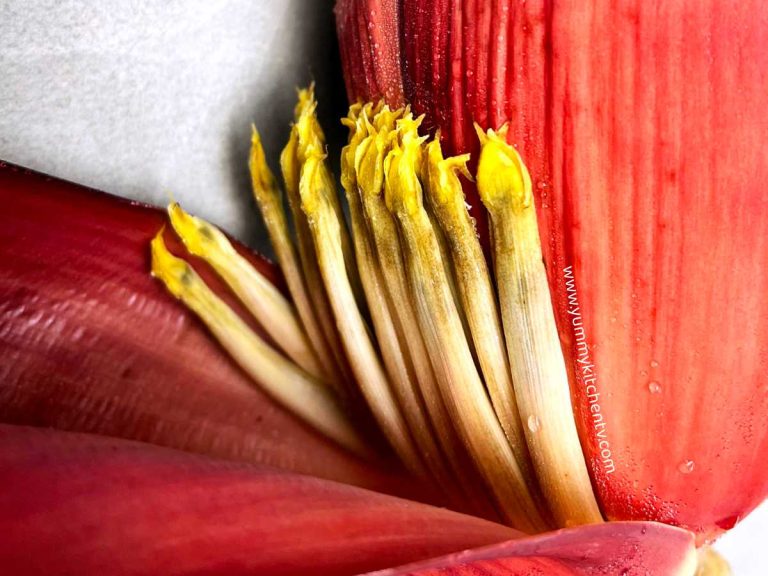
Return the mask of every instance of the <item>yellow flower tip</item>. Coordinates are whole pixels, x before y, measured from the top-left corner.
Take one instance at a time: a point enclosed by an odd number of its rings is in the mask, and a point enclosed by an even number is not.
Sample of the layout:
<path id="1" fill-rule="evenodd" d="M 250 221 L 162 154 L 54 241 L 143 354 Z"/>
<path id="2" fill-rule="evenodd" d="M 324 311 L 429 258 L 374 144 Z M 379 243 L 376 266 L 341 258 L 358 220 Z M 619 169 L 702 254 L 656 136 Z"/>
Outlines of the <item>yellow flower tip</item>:
<path id="1" fill-rule="evenodd" d="M 342 124 L 349 127 L 349 122 L 354 123 L 358 119 L 364 108 L 368 104 L 364 104 L 360 99 L 354 103 L 350 105 L 347 117 L 342 119 Z"/>
<path id="2" fill-rule="evenodd" d="M 251 124 L 252 130 L 251 147 L 249 157 L 249 164 L 253 185 L 263 190 L 272 190 L 277 188 L 277 182 L 273 173 L 267 163 L 261 137 L 255 125 Z"/>
<path id="3" fill-rule="evenodd" d="M 423 146 L 423 141 L 419 138 L 405 138 L 401 143 L 395 142 L 384 160 L 385 186 L 385 202 L 390 211 L 399 215 L 415 215 L 422 207 L 422 191 L 418 175 Z"/>
<path id="4" fill-rule="evenodd" d="M 355 157 L 355 169 L 360 190 L 365 197 L 377 196 L 381 194 L 383 190 L 384 180 L 384 142 L 379 134 L 372 134 L 367 136 L 361 141 L 356 150 Z"/>
<path id="5" fill-rule="evenodd" d="M 475 127 L 481 142 L 481 148 L 477 171 L 477 183 L 480 196 L 487 208 L 493 209 L 507 203 L 511 203 L 512 208 L 516 210 L 522 210 L 532 205 L 533 199 L 530 175 L 517 150 L 506 142 L 507 126 L 503 126 L 499 131 L 489 130 L 485 133 L 476 123 Z"/>
<path id="6" fill-rule="evenodd" d="M 383 100 L 380 100 L 375 103 L 369 102 L 363 107 L 362 114 L 367 120 L 373 119 L 377 115 L 383 110 L 388 108 L 388 107 Z"/>
<path id="7" fill-rule="evenodd" d="M 342 185 L 345 190 L 352 191 L 357 186 L 358 178 L 356 173 L 357 167 L 357 157 L 362 143 L 368 136 L 368 125 L 366 119 L 363 115 L 358 117 L 354 123 L 350 126 L 350 135 L 348 144 L 342 149 L 341 156 L 341 179 Z"/>
<path id="8" fill-rule="evenodd" d="M 402 141 L 410 139 L 418 139 L 419 135 L 418 130 L 424 118 L 424 115 L 419 116 L 418 118 L 414 118 L 412 114 L 409 112 L 396 121 L 396 125 Z"/>
<path id="9" fill-rule="evenodd" d="M 505 122 L 501 127 L 496 130 L 492 129 L 484 130 L 476 121 L 472 124 L 482 146 L 490 137 L 499 137 L 506 141 L 509 128 L 509 124 Z"/>
<path id="10" fill-rule="evenodd" d="M 325 147 L 325 135 L 319 122 L 316 115 L 317 102 L 314 95 L 314 82 L 308 89 L 300 89 L 298 92 L 298 101 L 295 111 L 295 117 L 291 138 L 295 129 L 297 138 L 296 155 L 299 163 L 303 162 L 305 157 L 314 149 L 323 151 Z"/>
<path id="11" fill-rule="evenodd" d="M 151 272 L 152 276 L 162 281 L 169 291 L 174 297 L 179 298 L 184 293 L 186 288 L 192 280 L 194 274 L 189 264 L 185 261 L 171 254 L 166 245 L 163 239 L 165 227 L 162 227 L 151 242 Z"/>
<path id="12" fill-rule="evenodd" d="M 295 125 L 298 135 L 298 157 L 300 161 L 314 153 L 323 152 L 325 147 L 324 136 L 313 110 L 312 111 L 301 115 Z"/>
<path id="13" fill-rule="evenodd" d="M 295 118 L 299 118 L 308 108 L 313 108 L 316 106 L 315 91 L 315 84 L 313 80 L 307 88 L 297 88 L 297 103 L 294 112 Z"/>
<path id="14" fill-rule="evenodd" d="M 184 211 L 178 203 L 173 203 L 168 206 L 168 212 L 171 225 L 190 253 L 196 256 L 205 256 L 211 253 L 219 253 L 224 254 L 232 251 L 231 245 L 222 232 L 207 222 Z"/>
<path id="15" fill-rule="evenodd" d="M 470 156 L 469 154 L 446 158 L 443 155 L 438 135 L 427 144 L 425 153 L 427 166 L 426 170 L 429 186 L 430 199 L 438 205 L 444 205 L 456 198 L 464 199 L 463 188 L 458 176 L 460 173 L 471 181 L 472 178 L 467 166 Z"/>
<path id="16" fill-rule="evenodd" d="M 392 132 L 396 128 L 395 124 L 398 119 L 404 116 L 405 112 L 404 108 L 392 110 L 387 106 L 385 104 L 373 119 L 374 128 L 378 131 L 386 131 L 387 133 Z"/>
<path id="17" fill-rule="evenodd" d="M 372 117 L 364 114 L 358 120 L 356 128 L 356 133 L 361 135 L 361 138 L 376 132 L 376 129 L 372 122 Z"/>
<path id="18" fill-rule="evenodd" d="M 298 190 L 300 170 L 301 163 L 298 156 L 299 142 L 298 130 L 294 124 L 291 129 L 288 141 L 286 145 L 283 149 L 280 156 L 280 164 L 286 189 L 292 191 Z"/>
<path id="19" fill-rule="evenodd" d="M 299 187 L 302 209 L 307 216 L 311 218 L 321 208 L 321 203 L 327 201 L 329 194 L 335 194 L 335 192 L 330 173 L 325 163 L 326 155 L 316 150 L 311 150 L 302 165 Z"/>
<path id="20" fill-rule="evenodd" d="M 346 127 L 350 129 L 350 135 L 353 134 L 356 128 L 357 121 L 357 117 L 352 117 L 351 111 L 348 116 L 341 119 L 341 124 Z"/>

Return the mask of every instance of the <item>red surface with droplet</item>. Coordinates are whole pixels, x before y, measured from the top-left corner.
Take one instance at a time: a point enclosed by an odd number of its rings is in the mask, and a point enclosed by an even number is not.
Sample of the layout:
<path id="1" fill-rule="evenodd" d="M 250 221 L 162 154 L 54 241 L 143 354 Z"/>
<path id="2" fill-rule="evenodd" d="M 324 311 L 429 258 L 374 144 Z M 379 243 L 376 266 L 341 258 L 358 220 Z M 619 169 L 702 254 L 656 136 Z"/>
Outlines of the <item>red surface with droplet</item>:
<path id="1" fill-rule="evenodd" d="M 768 263 L 768 198 L 762 189 L 768 178 L 765 138 L 768 128 L 768 4 L 755 0 L 733 4 L 687 0 L 660 2 L 492 2 L 490 25 L 484 2 L 403 0 L 403 15 L 430 13 L 421 19 L 449 22 L 438 40 L 424 47 L 419 21 L 401 22 L 402 81 L 407 99 L 438 128 L 453 151 L 477 150 L 470 127 L 473 119 L 494 126 L 510 121 L 509 141 L 519 149 L 533 177 L 545 257 L 564 346 L 569 361 L 577 421 L 594 482 L 607 517 L 614 519 L 655 519 L 691 527 L 706 541 L 726 528 L 721 519 L 743 517 L 768 495 Z M 573 265 L 578 302 L 591 360 L 595 366 L 605 438 L 598 437 L 577 347 L 562 269 Z M 600 440 L 608 440 L 615 471 L 609 474 L 600 454 Z M 366 85 L 352 97 L 376 98 L 382 94 Z M 341 44 L 351 57 L 356 52 L 341 28 Z M 434 62 L 452 62 L 448 69 Z"/>

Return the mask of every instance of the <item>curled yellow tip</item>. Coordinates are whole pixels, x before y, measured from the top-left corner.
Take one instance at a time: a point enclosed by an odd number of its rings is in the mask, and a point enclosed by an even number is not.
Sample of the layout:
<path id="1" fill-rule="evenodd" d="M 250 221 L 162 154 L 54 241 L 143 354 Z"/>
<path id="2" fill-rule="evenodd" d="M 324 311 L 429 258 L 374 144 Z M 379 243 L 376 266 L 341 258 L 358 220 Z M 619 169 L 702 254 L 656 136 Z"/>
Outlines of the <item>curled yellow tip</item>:
<path id="1" fill-rule="evenodd" d="M 178 203 L 173 203 L 168 206 L 169 219 L 174 230 L 190 253 L 197 256 L 216 259 L 218 255 L 231 254 L 234 250 L 224 234 L 214 226 L 199 218 L 191 215 L 184 211 Z"/>
<path id="2" fill-rule="evenodd" d="M 327 202 L 329 194 L 335 193 L 331 179 L 325 163 L 325 155 L 317 151 L 310 151 L 302 166 L 299 188 L 302 209 L 307 216 L 311 218 L 320 208 L 322 202 Z"/>
<path id="3" fill-rule="evenodd" d="M 404 141 L 408 139 L 419 139 L 418 130 L 424 117 L 423 115 L 414 119 L 410 112 L 397 120 L 396 124 L 400 139 Z"/>
<path id="4" fill-rule="evenodd" d="M 389 210 L 395 213 L 412 215 L 417 213 L 422 207 L 422 190 L 418 177 L 423 145 L 422 139 L 415 137 L 406 137 L 399 143 L 395 142 L 384 161 L 385 183 L 385 201 Z"/>
<path id="5" fill-rule="evenodd" d="M 315 118 L 314 114 L 306 114 L 301 116 L 296 124 L 296 128 L 298 132 L 298 141 L 299 143 L 298 152 L 300 160 L 305 157 L 315 152 L 320 152 L 324 150 L 324 136 Z"/>
<path id="6" fill-rule="evenodd" d="M 453 199 L 464 199 L 463 188 L 457 175 L 461 174 L 471 181 L 472 178 L 467 166 L 471 155 L 467 154 L 453 157 L 444 158 L 439 140 L 437 136 L 426 147 L 426 153 L 427 171 L 430 197 L 432 201 L 442 205 L 446 204 Z"/>
<path id="7" fill-rule="evenodd" d="M 255 125 L 252 123 L 251 146 L 249 157 L 249 166 L 252 178 L 253 186 L 266 191 L 275 190 L 277 187 L 277 182 L 273 173 L 270 169 L 267 163 L 261 137 Z"/>
<path id="8" fill-rule="evenodd" d="M 521 210 L 531 206 L 533 201 L 530 175 L 517 150 L 506 142 L 507 124 L 498 131 L 489 130 L 485 133 L 475 124 L 481 143 L 481 148 L 477 172 L 477 184 L 480 197 L 487 208 L 491 210 L 509 202 L 514 210 Z"/>
<path id="9" fill-rule="evenodd" d="M 365 106 L 369 106 L 368 105 L 359 100 L 354 103 L 350 105 L 348 111 L 348 115 L 344 118 L 342 118 L 342 124 L 348 127 L 356 122 L 363 110 Z"/>
<path id="10" fill-rule="evenodd" d="M 373 120 L 374 127 L 378 132 L 383 130 L 389 133 L 396 129 L 396 121 L 404 116 L 405 112 L 405 108 L 395 109 L 397 110 L 391 110 L 388 106 L 384 106 L 376 115 Z"/>
<path id="11" fill-rule="evenodd" d="M 316 102 L 313 95 L 305 97 L 300 94 L 297 109 L 298 113 L 294 127 L 297 134 L 297 158 L 300 164 L 309 155 L 316 152 L 324 152 L 325 146 L 325 136 L 316 115 Z"/>
<path id="12" fill-rule="evenodd" d="M 188 286 L 193 281 L 194 275 L 190 265 L 185 261 L 171 254 L 163 240 L 163 236 L 165 228 L 163 227 L 156 235 L 151 242 L 151 272 L 152 276 L 162 281 L 173 296 L 177 298 L 181 298 Z"/>
<path id="13" fill-rule="evenodd" d="M 341 158 L 341 180 L 343 188 L 348 191 L 352 191 L 358 185 L 357 162 L 357 158 L 361 147 L 365 139 L 368 138 L 370 125 L 364 115 L 357 117 L 356 121 L 350 126 L 350 135 L 348 144 L 342 149 Z"/>
<path id="14" fill-rule="evenodd" d="M 367 136 L 361 141 L 356 150 L 355 157 L 355 169 L 360 190 L 365 197 L 380 195 L 383 191 L 384 179 L 384 167 L 385 145 L 382 135 L 378 134 L 372 134 Z"/>
<path id="15" fill-rule="evenodd" d="M 297 88 L 297 103 L 294 112 L 295 118 L 298 119 L 301 114 L 308 109 L 316 107 L 315 90 L 315 84 L 313 80 L 307 88 Z"/>

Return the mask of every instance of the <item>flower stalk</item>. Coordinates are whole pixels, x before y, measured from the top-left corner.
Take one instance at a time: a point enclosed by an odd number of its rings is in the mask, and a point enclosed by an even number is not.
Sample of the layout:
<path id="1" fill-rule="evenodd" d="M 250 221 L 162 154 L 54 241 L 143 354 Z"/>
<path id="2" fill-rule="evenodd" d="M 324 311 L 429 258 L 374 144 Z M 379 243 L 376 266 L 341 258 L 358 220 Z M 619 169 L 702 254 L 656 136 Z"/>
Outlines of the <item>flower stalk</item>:
<path id="1" fill-rule="evenodd" d="M 323 135 L 315 115 L 316 104 L 311 90 L 300 91 L 296 122 L 281 160 L 294 218 L 299 254 L 315 259 L 298 269 L 275 181 L 266 167 L 258 137 L 254 137 L 251 166 L 259 204 L 265 207 L 275 243 L 289 265 L 288 276 L 318 302 L 327 301 L 327 317 L 321 322 L 326 342 L 338 346 L 336 365 L 348 367 L 352 395 L 361 397 L 395 453 L 413 475 L 430 479 L 457 504 L 489 512 L 488 503 L 512 525 L 527 532 L 602 521 L 579 444 L 545 275 L 528 175 L 517 153 L 494 132 L 479 133 L 482 146 L 477 177 L 478 189 L 491 215 L 497 292 L 465 202 L 459 173 L 470 179 L 466 155 L 444 159 L 438 139 L 418 136 L 421 120 L 405 109 L 393 111 L 383 104 L 353 105 L 344 123 L 350 128 L 349 142 L 342 152 L 342 182 L 351 216 L 351 235 L 341 211 L 338 191 L 327 162 Z M 221 232 L 171 206 L 171 223 L 193 253 L 205 257 L 245 302 L 249 294 L 243 287 L 260 279 L 251 272 L 237 279 L 239 263 Z M 319 384 L 323 369 L 319 362 L 306 363 L 314 351 L 293 307 L 273 305 L 281 300 L 275 295 L 248 309 L 264 324 L 279 322 L 292 338 L 275 339 L 300 372 Z M 188 301 L 235 357 L 251 371 L 240 341 L 256 348 L 252 335 L 232 338 L 211 319 L 211 313 L 187 296 Z M 286 398 L 296 413 L 297 395 Z M 350 442 L 334 431 L 336 441 Z M 315 305 L 311 318 L 321 318 Z M 345 238 L 352 242 L 350 259 Z M 170 289 L 182 298 L 175 284 Z"/>
<path id="2" fill-rule="evenodd" d="M 406 267 L 395 218 L 386 207 L 384 196 L 384 161 L 397 134 L 396 121 L 403 116 L 404 110 L 391 110 L 384 105 L 368 121 L 368 111 L 374 109 L 368 105 L 354 124 L 356 132 L 364 130 L 367 135 L 359 141 L 354 150 L 355 174 L 369 236 L 375 249 L 377 264 L 382 274 L 392 303 L 402 351 L 412 365 L 414 377 L 430 419 L 455 479 L 474 506 L 483 509 L 489 506 L 488 500 L 479 494 L 477 488 L 480 479 L 456 431 L 441 395 L 426 343 L 419 326 L 416 309 L 408 283 Z M 351 160 L 352 145 L 355 141 L 353 136 L 347 157 Z"/>
<path id="3" fill-rule="evenodd" d="M 512 377 L 521 418 L 525 424 L 526 439 L 541 488 L 558 525 L 563 526 L 601 522 L 602 517 L 594 495 L 577 433 L 570 396 L 570 389 L 553 310 L 546 272 L 543 262 L 530 176 L 517 151 L 505 142 L 506 130 L 484 132 L 477 128 L 482 146 L 478 166 L 477 182 L 480 196 L 490 215 L 496 277 Z"/>
<path id="4" fill-rule="evenodd" d="M 484 379 L 497 416 L 519 463 L 530 484 L 534 486 L 533 471 L 515 396 L 495 293 L 486 261 L 472 220 L 468 212 L 462 187 L 458 173 L 470 180 L 471 176 L 467 167 L 468 154 L 446 159 L 442 156 L 439 133 L 425 148 L 428 175 L 426 188 L 429 205 L 433 211 L 447 241 L 461 299 L 461 304 L 466 313 Z"/>
<path id="5" fill-rule="evenodd" d="M 333 361 L 333 357 L 320 325 L 320 321 L 312 305 L 308 289 L 295 246 L 291 237 L 283 204 L 283 198 L 275 177 L 267 163 L 260 136 L 256 128 L 252 125 L 252 141 L 249 162 L 254 197 L 261 213 L 281 270 L 285 278 L 288 289 L 317 360 L 322 365 L 322 376 L 331 381 L 337 377 L 338 370 Z"/>
<path id="6" fill-rule="evenodd" d="M 322 378 L 323 374 L 315 352 L 311 347 L 293 306 L 270 281 L 256 271 L 233 247 L 225 235 L 212 225 L 186 213 L 177 202 L 168 207 L 170 224 L 191 255 L 200 257 L 216 271 L 267 333 L 291 360 L 313 377 Z"/>
<path id="7" fill-rule="evenodd" d="M 496 503 L 505 518 L 525 531 L 543 530 L 547 523 L 535 504 L 524 475 L 510 447 L 489 401 L 474 362 L 445 272 L 441 251 L 429 217 L 422 203 L 422 188 L 417 176 L 422 142 L 415 132 L 413 119 L 398 120 L 400 134 L 385 160 L 385 196 L 387 207 L 394 214 L 399 225 L 412 293 L 415 297 L 419 323 L 432 359 L 441 393 L 463 440 L 490 489 Z"/>
<path id="8" fill-rule="evenodd" d="M 243 320 L 213 292 L 187 262 L 172 255 L 165 245 L 161 232 L 152 240 L 152 274 L 164 283 L 169 292 L 195 312 L 225 349 L 247 373 L 278 401 L 320 432 L 357 454 L 367 456 L 370 452 L 351 423 L 334 394 L 325 386 L 273 349 L 251 330 Z"/>
<path id="9" fill-rule="evenodd" d="M 301 171 L 300 191 L 303 211 L 306 215 L 314 240 L 319 266 L 344 349 L 361 392 L 379 425 L 395 451 L 408 468 L 419 475 L 424 475 L 424 465 L 394 396 L 391 385 L 364 319 L 357 305 L 352 285 L 347 274 L 341 240 L 341 228 L 346 224 L 340 220 L 328 197 L 336 194 L 335 186 L 321 166 L 325 158 L 317 149 L 308 154 Z"/>

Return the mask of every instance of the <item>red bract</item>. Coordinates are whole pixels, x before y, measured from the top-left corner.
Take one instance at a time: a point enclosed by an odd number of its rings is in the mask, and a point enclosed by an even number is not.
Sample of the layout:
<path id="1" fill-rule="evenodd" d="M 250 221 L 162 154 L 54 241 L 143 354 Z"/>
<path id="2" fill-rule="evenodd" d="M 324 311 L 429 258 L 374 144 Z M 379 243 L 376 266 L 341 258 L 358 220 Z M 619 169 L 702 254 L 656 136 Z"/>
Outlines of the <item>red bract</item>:
<path id="1" fill-rule="evenodd" d="M 4 536 L 0 548 L 0 565 L 13 574 L 242 574 L 279 575 L 316 573 L 332 576 L 378 569 L 517 537 L 521 534 L 504 526 L 453 512 L 284 471 L 212 459 L 122 440 L 14 426 L 0 426 L 0 527 Z M 685 545 L 677 545 L 676 553 L 685 552 Z"/>
<path id="2" fill-rule="evenodd" d="M 13 574 L 47 574 L 168 574 L 256 574 L 267 576 L 299 574 L 351 575 L 520 537 L 514 530 L 483 520 L 318 479 L 245 464 L 237 464 L 116 439 L 22 427 L 0 426 L 0 527 L 4 536 L 0 544 L 0 564 Z M 596 574 L 615 567 L 627 574 L 685 574 L 695 566 L 693 538 L 682 530 L 651 524 L 619 524 L 583 528 L 520 541 L 391 572 L 400 573 L 476 573 L 467 564 L 515 569 L 544 566 L 551 574 Z"/>
<path id="3" fill-rule="evenodd" d="M 768 289 L 768 201 L 761 187 L 768 177 L 764 140 L 768 130 L 768 6 L 755 0 L 737 4 L 687 1 L 628 3 L 473 1 L 453 2 L 339 0 L 337 21 L 350 98 L 372 100 L 384 97 L 394 105 L 410 102 L 417 113 L 427 114 L 426 129 L 440 128 L 444 141 L 454 153 L 477 150 L 472 122 L 493 128 L 509 121 L 509 141 L 518 147 L 533 177 L 546 261 L 563 344 L 570 366 L 572 391 L 581 438 L 605 515 L 611 520 L 652 519 L 692 528 L 704 541 L 731 527 L 768 495 L 768 378 L 768 305 L 764 296 Z M 392 36 L 400 39 L 398 47 L 381 43 Z"/>
<path id="4" fill-rule="evenodd" d="M 222 457 L 259 463 L 402 495 L 421 493 L 413 481 L 358 460 L 317 435 L 277 405 L 233 365 L 199 322 L 182 306 L 171 300 L 149 273 L 149 241 L 165 223 L 163 212 L 3 164 L 0 170 L 0 378 L 0 421 L 122 437 Z M 254 265 L 274 279 L 276 271 L 264 260 L 251 254 Z M 208 272 L 207 281 L 216 282 L 216 276 Z"/>
<path id="5" fill-rule="evenodd" d="M 414 564 L 400 568 L 378 572 L 376 576 L 470 576 L 481 574 L 512 576 L 530 576 L 542 574 L 549 576 L 618 574 L 622 576 L 644 576 L 654 574 L 674 576 L 693 573 L 696 562 L 692 554 L 680 554 L 680 548 L 691 546 L 694 540 L 690 532 L 655 523 L 610 523 L 559 531 L 535 537 L 520 539 Z"/>

